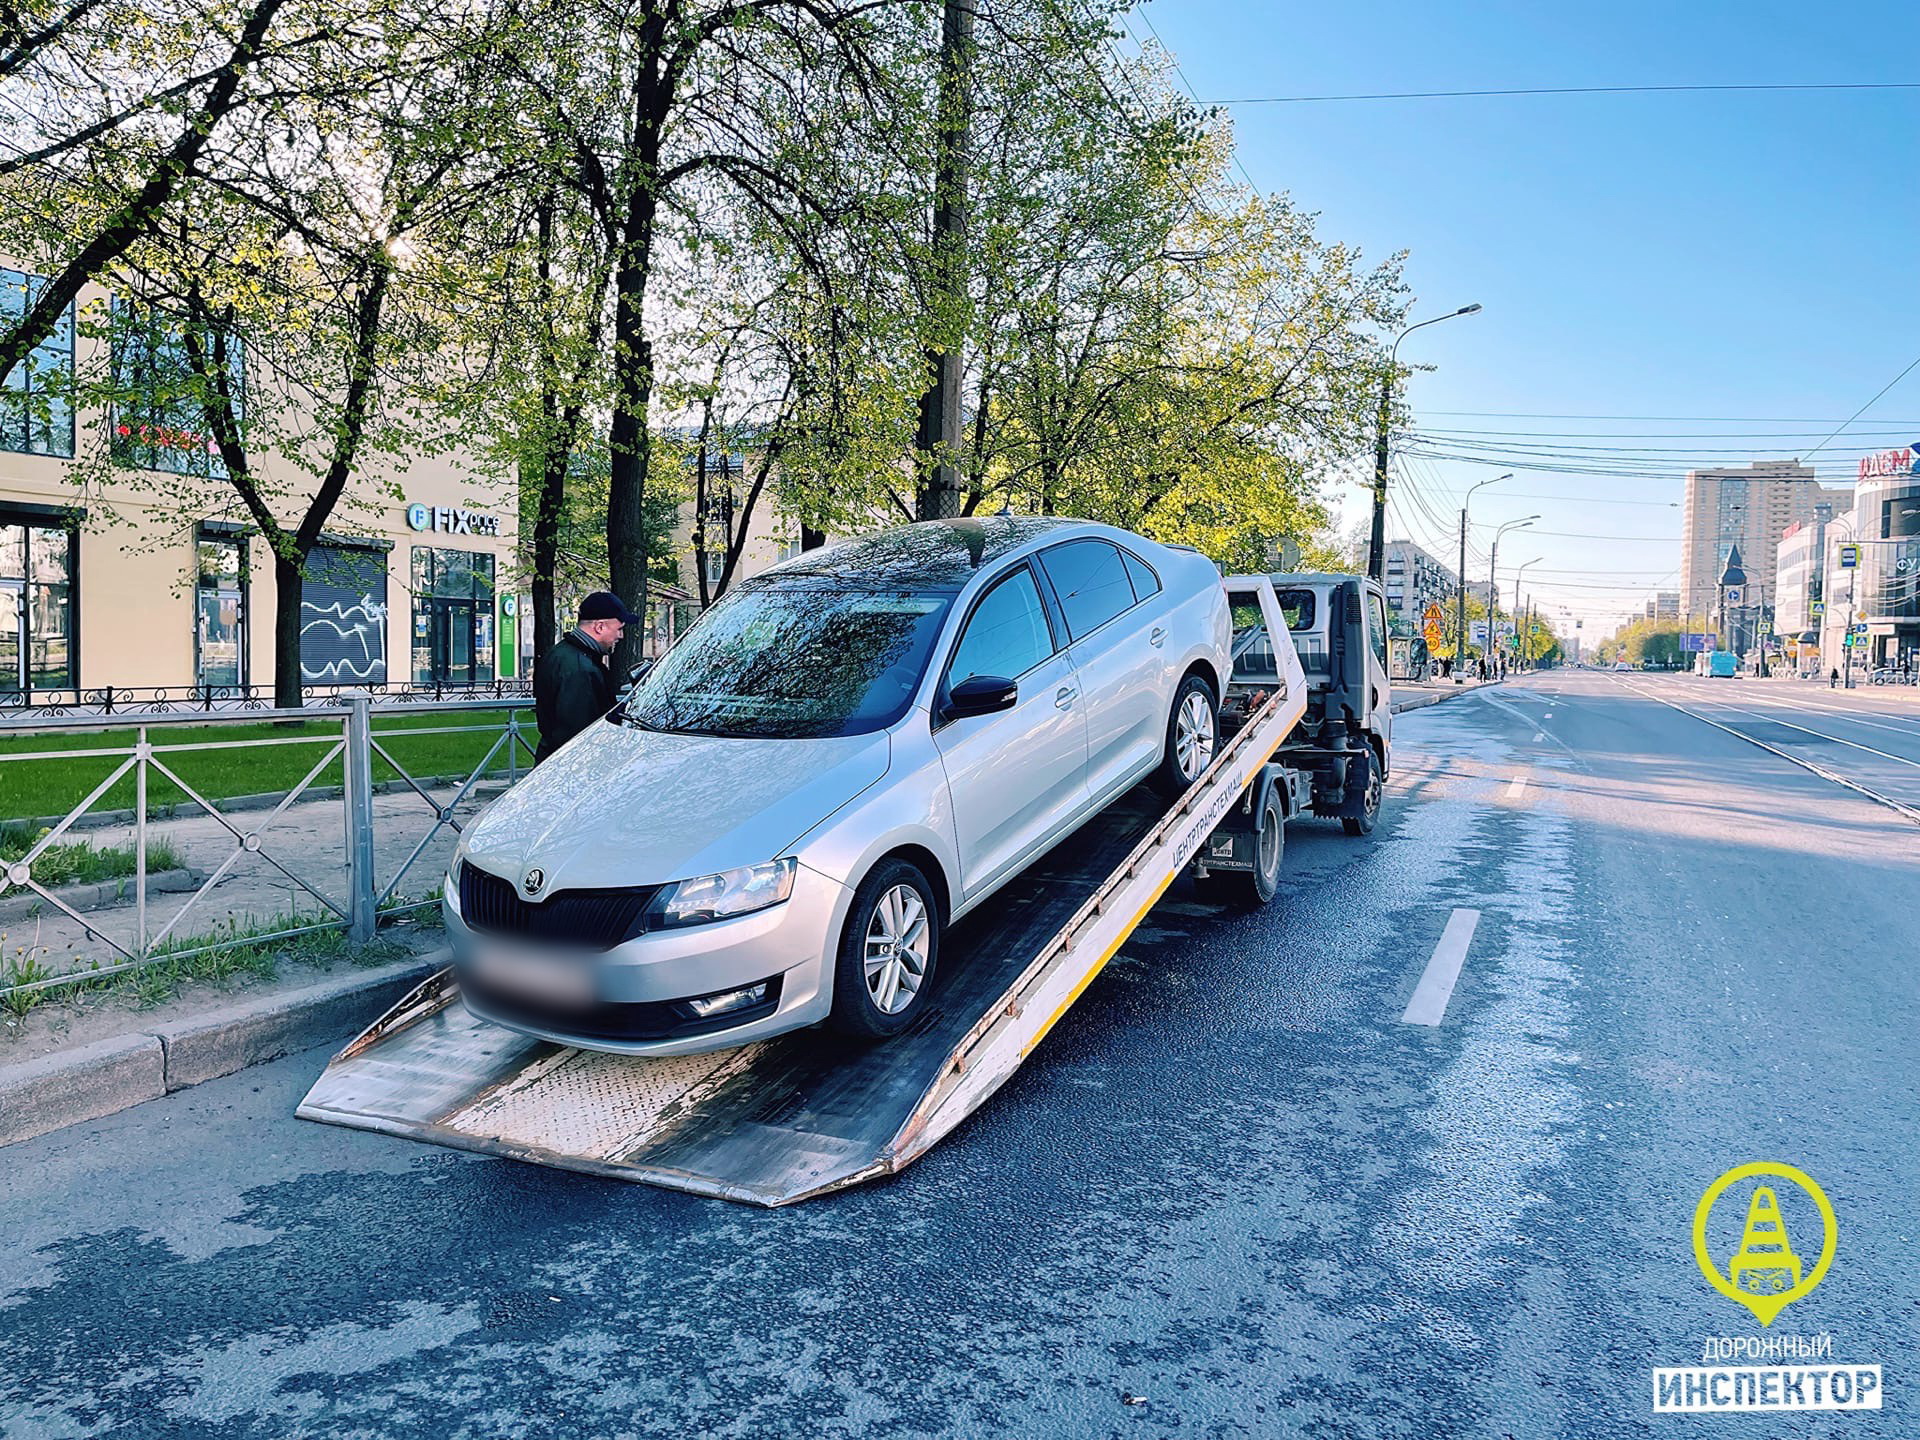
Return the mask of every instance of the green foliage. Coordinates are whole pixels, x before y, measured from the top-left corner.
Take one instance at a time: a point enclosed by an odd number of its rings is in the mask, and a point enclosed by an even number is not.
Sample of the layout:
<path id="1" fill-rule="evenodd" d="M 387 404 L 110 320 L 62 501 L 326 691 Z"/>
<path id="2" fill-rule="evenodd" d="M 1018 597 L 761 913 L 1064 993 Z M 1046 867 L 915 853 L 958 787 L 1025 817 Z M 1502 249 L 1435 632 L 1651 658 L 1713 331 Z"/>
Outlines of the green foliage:
<path id="1" fill-rule="evenodd" d="M 97 846 L 86 840 L 57 842 L 42 849 L 31 865 L 33 879 L 43 886 L 52 887 L 118 879 L 135 875 L 137 867 L 137 854 L 134 845 Z M 19 820 L 0 823 L 0 864 L 11 864 L 24 858 L 49 832 L 47 827 L 35 829 Z M 175 848 L 161 836 L 151 836 L 147 848 L 148 874 L 179 868 L 184 862 Z"/>

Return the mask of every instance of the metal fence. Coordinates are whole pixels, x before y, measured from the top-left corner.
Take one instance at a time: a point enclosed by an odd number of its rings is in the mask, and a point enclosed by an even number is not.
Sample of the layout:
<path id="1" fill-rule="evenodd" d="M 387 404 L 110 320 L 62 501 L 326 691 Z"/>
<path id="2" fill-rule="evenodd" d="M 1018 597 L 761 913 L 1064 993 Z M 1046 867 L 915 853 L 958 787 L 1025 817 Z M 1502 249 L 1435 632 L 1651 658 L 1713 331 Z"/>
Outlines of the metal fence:
<path id="1" fill-rule="evenodd" d="M 403 888 L 436 838 L 464 829 L 460 810 L 483 784 L 509 786 L 521 778 L 534 752 L 529 700 L 513 697 L 449 700 L 413 706 L 449 723 L 382 728 L 394 715 L 363 692 L 297 710 L 243 709 L 201 711 L 188 716 L 165 709 L 101 717 L 77 726 L 72 718 L 20 720 L 0 724 L 0 738 L 45 737 L 45 747 L 0 749 L 0 775 L 8 768 L 93 759 L 111 765 L 106 775 L 11 862 L 0 863 L 0 900 L 31 894 L 47 912 L 77 924 L 88 941 L 105 947 L 109 963 L 25 978 L 0 968 L 0 999 L 130 971 L 152 963 L 332 929 L 364 943 L 382 920 L 437 903 L 437 871 L 431 899 L 409 899 Z M 133 848 L 132 913 L 116 926 L 79 907 L 35 875 L 35 868 L 85 820 L 97 824 L 96 807 L 130 776 L 134 803 L 124 822 Z M 314 910 L 278 928 L 220 935 L 193 937 L 193 921 L 208 916 L 207 896 L 251 857 L 273 868 Z M 230 797 L 216 803 L 182 775 L 179 756 L 264 749 L 300 754 L 304 773 L 263 815 Z M 150 893 L 149 853 L 156 826 L 210 818 L 226 851 L 168 917 Z M 416 775 L 394 756 L 399 741 L 446 735 L 490 739 L 480 760 L 461 776 Z M 426 827 L 409 849 L 403 836 L 390 848 L 407 852 L 382 868 L 376 848 L 376 757 L 396 774 L 381 791 L 402 797 L 389 820 L 408 814 Z M 263 722 L 323 726 L 323 733 L 251 738 L 216 738 L 220 730 Z M 339 842 L 315 841 L 315 802 L 338 803 L 343 816 Z M 161 778 L 185 797 L 164 819 L 155 814 L 151 786 Z M 208 730 L 210 738 L 156 741 L 152 732 L 185 726 Z M 81 747 L 61 740 L 107 733 L 115 739 L 106 747 Z M 343 784 L 322 794 L 317 782 L 338 761 Z M 460 721 L 463 714 L 505 711 L 498 725 Z"/>
<path id="2" fill-rule="evenodd" d="M 270 684 L 225 685 L 197 684 L 165 687 L 98 686 L 12 689 L 0 692 L 0 726 L 24 719 L 92 718 L 96 716 L 196 714 L 246 710 L 257 720 L 275 709 L 275 688 Z M 316 709 L 343 706 L 356 696 L 367 696 L 376 706 L 416 706 L 460 700 L 490 700 L 531 699 L 531 678 L 509 678 L 470 685 L 426 684 L 334 684 L 302 687 L 302 706 Z"/>

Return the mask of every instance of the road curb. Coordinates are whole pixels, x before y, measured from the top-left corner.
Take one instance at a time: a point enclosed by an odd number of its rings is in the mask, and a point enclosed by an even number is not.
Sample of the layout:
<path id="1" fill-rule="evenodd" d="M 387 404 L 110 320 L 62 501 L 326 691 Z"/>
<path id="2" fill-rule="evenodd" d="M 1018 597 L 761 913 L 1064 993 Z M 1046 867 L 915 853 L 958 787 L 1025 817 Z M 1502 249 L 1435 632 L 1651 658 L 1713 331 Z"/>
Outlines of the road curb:
<path id="1" fill-rule="evenodd" d="M 118 1037 L 0 1069 L 0 1147 L 87 1120 L 96 1119 L 165 1094 L 164 1054 L 161 1042 L 148 1034 Z"/>
<path id="2" fill-rule="evenodd" d="M 291 992 L 263 997 L 192 1019 L 152 1025 L 142 1032 L 0 1068 L 0 1147 L 115 1112 L 171 1092 L 337 1038 L 344 1039 L 373 1020 L 415 986 L 449 962 L 448 952 L 444 948 L 425 956 L 335 978 Z"/>
<path id="3" fill-rule="evenodd" d="M 1469 686 L 1463 686 L 1434 693 L 1425 693 L 1415 696 L 1408 696 L 1403 700 L 1397 696 L 1390 704 L 1391 713 L 1396 714 L 1424 708 L 1504 683 L 1500 681 L 1488 681 Z"/>

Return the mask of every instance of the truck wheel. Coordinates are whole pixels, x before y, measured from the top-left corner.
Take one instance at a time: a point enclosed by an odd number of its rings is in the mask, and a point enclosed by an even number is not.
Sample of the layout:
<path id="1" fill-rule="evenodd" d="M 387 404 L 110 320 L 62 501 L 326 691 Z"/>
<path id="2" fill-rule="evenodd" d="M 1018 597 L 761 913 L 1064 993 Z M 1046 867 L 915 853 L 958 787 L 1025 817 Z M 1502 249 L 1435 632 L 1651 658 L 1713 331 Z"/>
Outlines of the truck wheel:
<path id="1" fill-rule="evenodd" d="M 1217 706 L 1211 687 L 1203 677 L 1190 674 L 1183 679 L 1175 694 L 1169 717 L 1162 761 L 1151 778 L 1154 788 L 1168 799 L 1176 798 L 1187 790 L 1209 766 L 1218 747 L 1219 725 Z"/>
<path id="2" fill-rule="evenodd" d="M 834 974 L 834 999 L 829 1026 L 850 1038 L 868 1040 L 890 1038 L 908 1027 L 926 1006 L 937 962 L 941 922 L 936 896 L 924 874 L 908 861 L 892 858 L 875 867 L 858 887 L 839 943 Z"/>
<path id="3" fill-rule="evenodd" d="M 1342 816 L 1343 829 L 1348 836 L 1361 836 L 1371 833 L 1377 821 L 1383 798 L 1383 786 L 1378 758 L 1369 751 L 1367 757 L 1367 777 L 1361 810 L 1358 815 Z"/>
<path id="4" fill-rule="evenodd" d="M 1284 817 L 1277 797 L 1269 791 L 1256 819 L 1255 865 L 1251 872 L 1234 871 L 1214 873 L 1196 882 L 1202 898 L 1219 905 L 1248 910 L 1260 908 L 1269 903 L 1277 892 L 1284 851 Z"/>

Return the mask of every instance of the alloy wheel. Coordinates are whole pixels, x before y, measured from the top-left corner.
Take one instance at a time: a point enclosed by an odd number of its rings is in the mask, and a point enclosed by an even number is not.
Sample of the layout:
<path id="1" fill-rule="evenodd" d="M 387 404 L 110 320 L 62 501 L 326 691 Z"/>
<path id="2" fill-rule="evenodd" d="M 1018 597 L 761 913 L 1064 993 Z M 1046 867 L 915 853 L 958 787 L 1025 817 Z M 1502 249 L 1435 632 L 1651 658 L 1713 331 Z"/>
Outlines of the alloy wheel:
<path id="1" fill-rule="evenodd" d="M 869 923 L 865 939 L 865 976 L 870 996 L 881 1014 L 898 1015 L 912 1004 L 926 977 L 929 918 L 926 903 L 914 887 L 902 883 L 889 888 L 879 899 Z"/>
<path id="2" fill-rule="evenodd" d="M 1203 693 L 1196 691 L 1188 694 L 1178 713 L 1175 729 L 1175 749 L 1177 763 L 1182 776 L 1189 781 L 1197 779 L 1211 762 L 1215 746 L 1214 719 L 1211 704 Z"/>

